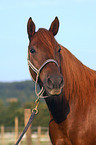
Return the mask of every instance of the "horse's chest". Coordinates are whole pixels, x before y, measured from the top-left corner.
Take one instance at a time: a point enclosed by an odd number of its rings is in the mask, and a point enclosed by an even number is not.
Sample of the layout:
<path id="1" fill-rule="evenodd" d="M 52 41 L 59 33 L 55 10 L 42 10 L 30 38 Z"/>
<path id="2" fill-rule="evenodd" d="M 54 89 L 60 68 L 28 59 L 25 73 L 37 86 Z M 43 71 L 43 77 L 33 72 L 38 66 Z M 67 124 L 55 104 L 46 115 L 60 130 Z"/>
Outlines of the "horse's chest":
<path id="1" fill-rule="evenodd" d="M 62 130 L 62 134 L 63 134 L 68 137 L 68 138 L 72 144 L 73 145 L 96 145 L 96 122 L 95 124 L 96 117 L 94 116 L 95 111 L 89 112 L 88 110 L 88 113 L 86 115 L 81 113 L 81 114 L 78 115 L 78 114 L 73 117 L 70 114 L 67 119 L 67 120 L 60 124 L 60 130 Z"/>

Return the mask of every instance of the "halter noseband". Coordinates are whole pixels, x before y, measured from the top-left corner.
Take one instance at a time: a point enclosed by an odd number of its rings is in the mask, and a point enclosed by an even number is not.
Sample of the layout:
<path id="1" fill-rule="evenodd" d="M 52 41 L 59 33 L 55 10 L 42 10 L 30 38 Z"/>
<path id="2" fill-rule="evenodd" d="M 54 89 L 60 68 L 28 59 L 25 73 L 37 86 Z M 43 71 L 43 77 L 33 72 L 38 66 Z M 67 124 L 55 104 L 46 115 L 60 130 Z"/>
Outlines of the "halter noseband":
<path id="1" fill-rule="evenodd" d="M 37 86 L 38 80 L 40 73 L 40 72 L 44 67 L 45 65 L 51 62 L 55 63 L 58 67 L 59 69 L 59 66 L 57 62 L 58 61 L 56 61 L 53 59 L 49 59 L 44 62 L 38 70 L 30 61 L 28 57 L 28 66 L 37 74 L 36 78 L 36 82 L 33 78 L 32 76 L 32 78 L 35 82 L 35 92 L 39 100 L 39 98 L 45 98 L 49 96 L 43 96 L 45 97 L 42 96 L 45 90 L 43 87 L 41 89 L 39 93 L 37 91 Z"/>

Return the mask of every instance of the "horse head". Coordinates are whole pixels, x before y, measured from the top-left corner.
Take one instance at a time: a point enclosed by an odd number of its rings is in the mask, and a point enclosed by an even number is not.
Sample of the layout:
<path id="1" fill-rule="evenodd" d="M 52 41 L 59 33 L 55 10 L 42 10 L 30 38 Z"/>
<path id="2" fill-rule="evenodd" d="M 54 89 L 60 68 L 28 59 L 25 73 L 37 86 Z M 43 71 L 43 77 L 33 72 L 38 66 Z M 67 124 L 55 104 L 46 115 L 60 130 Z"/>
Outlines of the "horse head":
<path id="1" fill-rule="evenodd" d="M 40 70 L 38 79 L 38 83 L 40 86 L 41 87 L 43 86 L 48 96 L 60 95 L 64 84 L 63 77 L 60 71 L 61 56 L 60 54 L 61 48 L 59 44 L 56 41 L 54 37 L 57 33 L 59 28 L 59 21 L 57 17 L 56 17 L 54 21 L 52 23 L 49 30 L 43 29 L 45 28 L 40 28 L 36 33 L 35 29 L 35 25 L 32 19 L 30 18 L 29 18 L 27 26 L 27 30 L 29 39 L 28 54 L 28 58 L 34 67 L 38 70 Z M 29 67 L 30 73 L 33 79 L 36 81 L 36 75 L 37 75 L 35 71 Z M 41 68 L 42 64 L 44 66 Z M 43 63 L 46 62 L 45 64 Z"/>

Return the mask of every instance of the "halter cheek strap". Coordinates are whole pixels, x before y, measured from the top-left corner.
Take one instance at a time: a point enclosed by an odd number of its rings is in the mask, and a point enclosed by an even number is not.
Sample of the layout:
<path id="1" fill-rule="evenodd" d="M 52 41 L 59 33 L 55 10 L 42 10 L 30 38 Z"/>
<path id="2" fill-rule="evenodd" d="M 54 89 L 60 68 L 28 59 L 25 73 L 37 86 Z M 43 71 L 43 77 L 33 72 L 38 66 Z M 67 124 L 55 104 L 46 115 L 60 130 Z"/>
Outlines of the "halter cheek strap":
<path id="1" fill-rule="evenodd" d="M 51 62 L 55 63 L 58 67 L 59 69 L 59 66 L 57 62 L 58 61 L 56 61 L 53 59 L 49 59 L 44 62 L 38 70 L 32 63 L 31 63 L 29 59 L 28 60 L 28 66 L 37 74 L 36 78 L 36 82 L 33 78 L 32 76 L 32 78 L 35 82 L 35 92 L 39 100 L 39 98 L 45 98 L 49 96 L 43 96 L 45 97 L 42 96 L 45 90 L 43 87 L 41 89 L 39 93 L 37 91 L 37 85 L 39 76 L 41 71 L 44 67 L 46 65 Z"/>

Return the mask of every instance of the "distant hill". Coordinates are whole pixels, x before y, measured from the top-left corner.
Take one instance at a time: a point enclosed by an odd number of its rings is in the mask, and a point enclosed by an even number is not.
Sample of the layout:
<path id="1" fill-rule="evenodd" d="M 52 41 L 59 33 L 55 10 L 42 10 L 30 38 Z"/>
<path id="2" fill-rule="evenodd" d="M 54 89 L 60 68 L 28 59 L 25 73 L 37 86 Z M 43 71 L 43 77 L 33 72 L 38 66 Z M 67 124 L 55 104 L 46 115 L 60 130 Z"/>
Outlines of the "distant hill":
<path id="1" fill-rule="evenodd" d="M 4 103 L 5 105 L 9 99 L 11 102 L 13 98 L 14 101 L 15 99 L 16 101 L 16 99 L 22 103 L 27 102 L 34 100 L 36 96 L 35 95 L 34 82 L 32 81 L 21 81 L 23 82 L 18 82 L 6 83 L 0 82 L 0 99 L 2 99 Z"/>

